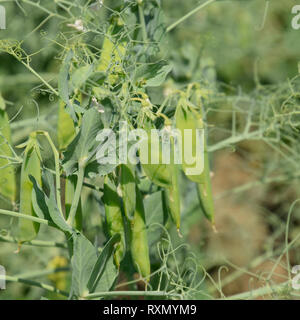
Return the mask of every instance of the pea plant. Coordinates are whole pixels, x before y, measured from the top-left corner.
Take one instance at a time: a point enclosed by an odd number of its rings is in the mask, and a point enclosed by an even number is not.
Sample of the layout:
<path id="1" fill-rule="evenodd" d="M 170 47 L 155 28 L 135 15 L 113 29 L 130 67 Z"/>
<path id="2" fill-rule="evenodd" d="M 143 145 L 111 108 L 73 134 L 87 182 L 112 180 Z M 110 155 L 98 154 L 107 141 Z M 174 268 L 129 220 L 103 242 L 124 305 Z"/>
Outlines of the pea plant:
<path id="1" fill-rule="evenodd" d="M 182 247 L 172 245 L 181 238 L 185 188 L 191 187 L 197 196 L 196 202 L 201 215 L 207 219 L 211 228 L 215 229 L 215 211 L 211 179 L 210 158 L 215 151 L 249 140 L 262 140 L 273 148 L 278 155 L 284 147 L 292 164 L 298 168 L 296 149 L 297 136 L 292 118 L 294 113 L 281 108 L 280 101 L 274 102 L 272 97 L 278 88 L 266 89 L 261 86 L 252 94 L 242 95 L 221 92 L 214 78 L 203 74 L 196 79 L 181 81 L 176 77 L 175 62 L 166 50 L 169 35 L 189 14 L 167 27 L 159 0 L 134 0 L 91 3 L 79 0 L 72 2 L 65 1 L 49 2 L 44 8 L 40 2 L 20 1 L 27 5 L 37 7 L 48 15 L 41 24 L 51 19 L 60 22 L 61 30 L 58 39 L 48 39 L 56 46 L 56 61 L 58 72 L 52 80 L 37 73 L 30 63 L 35 54 L 27 52 L 21 41 L 6 39 L 0 41 L 0 51 L 11 56 L 41 81 L 35 93 L 47 96 L 55 107 L 49 111 L 55 122 L 55 130 L 48 130 L 40 121 L 20 144 L 14 145 L 11 132 L 15 121 L 7 116 L 5 99 L 0 98 L 0 168 L 1 178 L 0 193 L 7 206 L 0 210 L 1 215 L 13 217 L 13 221 L 6 235 L 1 235 L 1 241 L 16 243 L 18 253 L 26 246 L 48 248 L 53 247 L 68 253 L 51 263 L 48 273 L 53 285 L 19 276 L 6 276 L 8 281 L 39 287 L 60 297 L 72 299 L 95 299 L 125 296 L 173 299 L 191 298 L 201 290 L 203 281 L 208 275 L 192 254 L 181 264 L 178 254 Z M 112 163 L 99 161 L 99 155 L 109 140 L 99 141 L 99 133 L 109 129 L 116 133 L 117 143 L 122 139 L 120 123 L 125 123 L 129 129 L 143 129 L 146 133 L 149 146 L 153 144 L 152 129 L 168 130 L 177 129 L 183 136 L 186 129 L 195 133 L 197 129 L 204 131 L 203 170 L 198 174 L 191 174 L 192 164 L 187 161 L 177 164 L 172 159 L 176 152 L 174 139 L 171 138 L 171 164 L 165 164 L 160 157 L 160 145 L 147 156 L 158 156 L 158 163 L 131 163 L 125 160 Z M 224 113 L 232 118 L 232 130 L 226 130 L 214 126 L 212 119 L 222 114 L 219 104 L 232 105 Z M 183 141 L 183 150 L 189 147 L 194 155 L 197 147 L 194 142 Z M 289 94 L 287 87 L 280 91 L 282 102 Z M 298 78 L 289 84 L 296 91 L 299 86 Z M 214 2 L 208 1 L 198 7 L 195 12 Z M 282 139 L 288 130 L 291 140 Z M 265 179 L 277 179 L 271 172 Z M 84 205 L 91 200 L 94 206 Z M 287 124 L 286 129 L 282 129 L 283 122 Z M 120 154 L 120 146 L 115 153 Z M 174 227 L 177 232 L 170 232 Z"/>

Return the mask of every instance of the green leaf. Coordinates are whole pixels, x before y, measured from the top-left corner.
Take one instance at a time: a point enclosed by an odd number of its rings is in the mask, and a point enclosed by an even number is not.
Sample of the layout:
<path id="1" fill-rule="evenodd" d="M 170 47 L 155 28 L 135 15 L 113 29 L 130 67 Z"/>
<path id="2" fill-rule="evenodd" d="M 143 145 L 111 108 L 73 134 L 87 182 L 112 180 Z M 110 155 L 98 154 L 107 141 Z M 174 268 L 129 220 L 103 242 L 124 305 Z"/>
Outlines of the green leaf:
<path id="1" fill-rule="evenodd" d="M 97 255 L 96 248 L 92 244 L 86 237 L 79 233 L 74 235 L 74 245 L 73 250 L 74 254 L 71 261 L 72 269 L 72 283 L 71 290 L 72 294 L 78 297 L 82 297 L 89 293 L 87 285 L 90 278 L 96 262 L 97 260 Z"/>
<path id="2" fill-rule="evenodd" d="M 62 163 L 65 171 L 68 176 L 72 174 L 76 171 L 79 161 L 85 167 L 88 163 L 91 157 L 95 155 L 97 147 L 96 137 L 98 133 L 103 127 L 100 114 L 95 108 L 91 108 L 86 111 L 85 112 L 82 119 L 82 124 L 80 130 L 74 139 L 70 144 L 67 149 L 63 154 L 64 158 Z"/>
<path id="3" fill-rule="evenodd" d="M 46 196 L 45 194 L 40 187 L 35 178 L 31 175 L 29 175 L 29 179 L 30 179 L 33 185 L 32 196 L 32 204 L 35 212 L 38 216 L 39 218 L 46 219 L 49 221 L 51 220 L 50 214 L 46 203 Z"/>
<path id="4" fill-rule="evenodd" d="M 105 282 L 111 278 L 111 280 L 107 282 L 112 283 L 116 277 L 112 277 L 109 275 L 117 274 L 117 270 L 114 266 L 115 272 L 110 273 L 112 272 L 107 273 L 108 269 L 107 264 L 112 256 L 112 254 L 114 250 L 115 244 L 119 242 L 121 238 L 119 234 L 115 234 L 107 243 L 103 249 L 96 262 L 87 285 L 88 288 L 90 293 L 93 293 L 101 281 L 102 283 L 102 277 L 106 278 Z M 109 288 L 106 289 L 109 290 Z"/>
<path id="5" fill-rule="evenodd" d="M 73 231 L 73 229 L 71 227 L 66 221 L 60 212 L 57 206 L 56 202 L 54 198 L 47 198 L 46 196 L 45 200 L 48 207 L 51 218 L 55 225 L 62 231 L 72 233 Z"/>
<path id="6" fill-rule="evenodd" d="M 73 91 L 80 88 L 87 80 L 91 75 L 93 71 L 94 65 L 86 65 L 88 66 L 84 66 L 77 69 L 73 72 L 70 78 L 70 86 L 72 91 Z"/>
<path id="7" fill-rule="evenodd" d="M 134 81 L 142 80 L 145 81 L 145 87 L 153 87 L 160 86 L 165 80 L 167 76 L 171 71 L 172 70 L 172 66 L 167 64 L 164 62 L 157 62 L 159 63 L 152 64 L 142 65 L 137 68 L 135 74 Z"/>
<path id="8" fill-rule="evenodd" d="M 44 218 L 48 220 L 53 222 L 56 227 L 62 231 L 72 233 L 73 229 L 67 223 L 62 214 L 58 209 L 55 197 L 54 182 L 52 178 L 52 181 L 48 181 L 50 188 L 50 193 L 49 198 L 38 185 L 34 177 L 30 175 L 29 178 L 33 184 L 32 197 L 32 202 L 34 209 L 40 218 Z M 50 175 L 48 178 L 49 179 Z"/>
<path id="9" fill-rule="evenodd" d="M 67 111 L 70 115 L 75 123 L 79 122 L 78 121 L 74 108 L 70 101 L 70 96 L 72 92 L 69 82 L 70 74 L 69 75 L 71 64 L 71 62 L 74 54 L 72 50 L 70 50 L 67 54 L 60 69 L 58 80 L 58 90 L 60 97 L 64 102 L 66 105 L 66 109 Z"/>
<path id="10" fill-rule="evenodd" d="M 149 249 L 156 242 L 158 241 L 163 231 L 163 229 L 159 227 L 159 225 L 163 226 L 165 221 L 165 211 L 163 208 L 162 195 L 162 191 L 159 191 L 145 197 L 144 202 L 145 214 L 145 218 L 147 226 L 147 230 Z"/>
<path id="11" fill-rule="evenodd" d="M 95 287 L 95 292 L 106 292 L 110 290 L 111 290 L 112 286 L 113 286 L 118 275 L 118 270 L 115 265 L 113 256 L 110 256 L 106 264 L 106 267 L 101 277 L 101 281 L 98 282 L 96 288 Z"/>
<path id="12" fill-rule="evenodd" d="M 104 176 L 114 171 L 118 164 L 99 164 L 96 159 L 95 161 L 90 162 L 87 166 L 85 172 L 85 176 L 89 178 L 94 178 L 98 176 Z"/>

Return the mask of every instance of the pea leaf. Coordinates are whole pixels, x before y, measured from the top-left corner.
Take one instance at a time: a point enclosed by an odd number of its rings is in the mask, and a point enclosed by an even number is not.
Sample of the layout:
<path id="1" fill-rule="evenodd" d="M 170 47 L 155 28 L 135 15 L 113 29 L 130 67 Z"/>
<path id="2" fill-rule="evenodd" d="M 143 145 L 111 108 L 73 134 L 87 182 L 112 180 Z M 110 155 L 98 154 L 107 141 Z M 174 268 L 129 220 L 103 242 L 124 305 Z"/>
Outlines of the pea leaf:
<path id="1" fill-rule="evenodd" d="M 114 272 L 108 272 L 107 263 L 108 265 L 109 260 L 112 256 L 115 244 L 120 241 L 120 234 L 115 234 L 106 244 L 98 258 L 96 263 L 95 264 L 87 285 L 88 288 L 90 293 L 95 292 L 95 290 L 99 285 L 100 281 L 102 286 L 103 286 L 102 278 L 104 278 L 104 281 L 111 285 L 105 290 L 109 290 L 114 280 L 117 273 L 116 269 L 114 265 L 114 270 L 110 270 Z"/>
<path id="2" fill-rule="evenodd" d="M 91 65 L 87 65 L 79 68 L 75 70 L 72 74 L 70 78 L 70 87 L 72 91 L 73 91 L 80 88 L 87 80 L 91 75 L 93 71 L 94 66 L 92 63 Z"/>
<path id="3" fill-rule="evenodd" d="M 32 197 L 32 201 L 35 211 L 39 217 L 46 219 L 53 222 L 54 226 L 62 231 L 72 233 L 73 229 L 67 223 L 57 207 L 54 190 L 50 188 L 50 194 L 48 198 L 47 196 L 39 186 L 34 177 L 31 174 L 29 177 L 33 184 Z M 50 181 L 53 183 L 48 185 L 54 185 L 54 181 Z"/>
<path id="4" fill-rule="evenodd" d="M 49 211 L 45 200 L 46 196 L 45 194 L 40 187 L 35 178 L 31 175 L 29 177 L 33 185 L 32 196 L 32 203 L 34 210 L 38 216 L 39 218 L 46 219 L 51 222 L 51 219 Z"/>
<path id="5" fill-rule="evenodd" d="M 145 218 L 147 225 L 148 234 L 147 232 L 149 248 L 151 248 L 152 247 L 154 243 L 158 241 L 163 230 L 157 225 L 164 225 L 164 217 L 165 211 L 163 208 L 162 195 L 162 191 L 158 191 L 144 198 Z M 154 231 L 155 228 L 155 233 Z"/>
<path id="6" fill-rule="evenodd" d="M 74 54 L 72 50 L 70 50 L 67 54 L 64 60 L 59 73 L 58 82 L 58 90 L 60 97 L 64 102 L 66 105 L 66 109 L 67 111 L 70 115 L 75 123 L 79 122 L 78 121 L 74 108 L 70 101 L 71 90 L 69 82 L 70 74 L 69 75 L 71 63 Z"/>
<path id="7" fill-rule="evenodd" d="M 48 207 L 51 218 L 54 223 L 57 227 L 63 231 L 71 233 L 73 232 L 73 229 L 71 227 L 66 221 L 60 212 L 57 206 L 55 199 L 51 197 L 52 198 L 48 198 L 46 197 L 45 199 L 47 207 Z"/>
<path id="8" fill-rule="evenodd" d="M 96 152 L 97 144 L 96 137 L 98 133 L 103 127 L 100 114 L 95 108 L 91 108 L 86 111 L 85 112 L 82 119 L 82 124 L 80 130 L 74 139 L 69 145 L 66 151 L 63 153 L 64 157 L 62 163 L 65 171 L 68 176 L 72 174 L 76 171 L 79 161 L 84 161 L 85 167 Z"/>
<path id="9" fill-rule="evenodd" d="M 145 87 L 153 87 L 160 86 L 165 80 L 167 76 L 171 71 L 172 70 L 172 66 L 165 63 L 164 61 L 152 64 L 142 65 L 137 68 L 135 72 L 134 81 L 143 80 L 145 81 Z"/>
<path id="10" fill-rule="evenodd" d="M 89 292 L 87 285 L 92 273 L 95 264 L 97 260 L 97 254 L 96 249 L 93 245 L 85 236 L 80 233 L 74 235 L 73 250 L 74 254 L 71 261 L 72 269 L 72 281 L 71 290 L 72 294 L 78 297 L 82 297 Z"/>
<path id="11" fill-rule="evenodd" d="M 88 164 L 85 171 L 85 175 L 90 178 L 94 178 L 98 176 L 104 176 L 114 171 L 118 164 L 99 164 L 96 159 Z"/>
<path id="12" fill-rule="evenodd" d="M 118 271 L 115 265 L 113 255 L 111 255 L 108 259 L 106 265 L 106 267 L 101 277 L 101 278 L 100 282 L 99 280 L 96 287 L 95 288 L 95 292 L 106 292 L 110 290 L 111 290 L 112 286 L 113 286 L 118 275 Z"/>

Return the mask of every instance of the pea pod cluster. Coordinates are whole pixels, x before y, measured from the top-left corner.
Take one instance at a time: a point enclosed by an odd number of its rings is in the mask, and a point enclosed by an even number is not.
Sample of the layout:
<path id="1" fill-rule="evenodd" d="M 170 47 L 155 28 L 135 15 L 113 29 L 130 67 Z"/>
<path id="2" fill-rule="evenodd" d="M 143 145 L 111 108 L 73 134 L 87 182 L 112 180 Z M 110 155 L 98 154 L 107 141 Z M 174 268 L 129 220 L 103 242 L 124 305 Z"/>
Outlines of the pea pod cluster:
<path id="1" fill-rule="evenodd" d="M 204 139 L 204 169 L 202 173 L 197 175 L 191 175 L 188 170 L 192 167 L 183 161 L 182 167 L 188 179 L 192 181 L 197 183 L 197 190 L 200 202 L 200 205 L 206 218 L 214 225 L 214 206 L 211 183 L 210 170 L 209 158 L 207 150 L 205 136 Z M 184 134 L 184 129 L 191 129 L 194 133 L 194 139 L 191 141 L 185 141 L 182 146 L 184 151 L 185 146 L 184 144 L 189 143 L 189 147 L 191 147 L 194 155 L 196 151 L 196 130 L 199 129 L 204 130 L 201 109 L 197 109 L 190 105 L 187 98 L 184 94 L 180 99 L 176 109 L 175 117 L 176 121 L 176 127 L 181 131 L 182 137 Z"/>
<path id="2" fill-rule="evenodd" d="M 150 261 L 144 208 L 142 196 L 136 184 L 134 171 L 131 165 L 120 164 L 118 171 L 121 194 L 121 198 L 119 195 L 115 184 L 107 175 L 104 179 L 104 191 L 103 200 L 105 208 L 105 213 L 108 229 L 111 236 L 115 235 L 118 232 L 121 236 L 121 242 L 118 243 L 115 252 L 115 264 L 119 267 L 121 262 L 124 257 L 126 249 L 126 242 L 128 242 L 128 248 L 130 248 L 132 258 L 135 268 L 143 277 L 148 278 L 150 274 Z"/>
<path id="3" fill-rule="evenodd" d="M 179 165 L 174 163 L 174 154 L 175 150 L 174 145 L 174 139 L 175 138 L 171 137 L 171 154 L 170 158 L 171 162 L 170 164 L 163 163 L 162 158 L 162 150 L 161 143 L 157 135 L 151 135 L 151 131 L 148 127 L 147 131 L 148 133 L 148 150 L 150 151 L 148 154 L 148 163 L 143 163 L 142 166 L 144 171 L 146 175 L 152 182 L 165 189 L 164 194 L 166 204 L 171 217 L 175 224 L 178 232 L 180 228 L 180 215 L 181 205 L 180 201 L 179 178 L 180 170 Z M 152 164 L 152 159 L 159 159 L 157 164 Z"/>

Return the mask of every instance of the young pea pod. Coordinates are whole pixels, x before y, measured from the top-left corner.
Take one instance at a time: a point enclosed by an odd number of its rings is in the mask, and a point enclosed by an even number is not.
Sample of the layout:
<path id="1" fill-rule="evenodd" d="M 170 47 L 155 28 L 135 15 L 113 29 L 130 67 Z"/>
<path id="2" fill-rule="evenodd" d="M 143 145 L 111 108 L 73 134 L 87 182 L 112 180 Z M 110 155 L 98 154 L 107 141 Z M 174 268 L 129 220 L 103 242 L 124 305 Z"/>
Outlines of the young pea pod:
<path id="1" fill-rule="evenodd" d="M 66 219 L 68 219 L 71 207 L 75 192 L 75 190 L 77 182 L 77 177 L 75 176 L 70 176 L 66 178 L 65 183 L 65 211 Z M 75 220 L 75 228 L 80 231 L 82 230 L 82 208 L 81 199 L 79 199 L 79 201 L 76 213 Z"/>
<path id="2" fill-rule="evenodd" d="M 179 165 L 174 163 L 174 154 L 175 150 L 174 143 L 174 137 L 170 134 L 170 144 L 171 148 L 170 159 L 170 164 L 162 162 L 163 159 L 162 144 L 159 139 L 158 135 L 153 135 L 149 129 L 148 132 L 148 150 L 150 151 L 148 154 L 148 164 L 142 164 L 145 173 L 151 181 L 165 189 L 164 195 L 168 210 L 170 214 L 172 219 L 176 225 L 178 232 L 180 227 L 180 195 L 178 179 L 179 177 Z M 157 164 L 152 163 L 154 159 L 158 159 Z M 169 132 L 166 129 L 165 133 Z"/>
<path id="3" fill-rule="evenodd" d="M 209 162 L 208 153 L 205 145 L 204 158 L 204 171 L 202 175 L 203 175 L 203 182 L 197 184 L 198 194 L 200 200 L 200 204 L 204 214 L 209 221 L 214 225 L 215 221 L 214 220 L 214 204 L 212 190 L 211 183 L 210 170 L 210 166 Z"/>
<path id="4" fill-rule="evenodd" d="M 114 258 L 117 267 L 119 267 L 122 259 L 123 259 L 125 251 L 125 231 L 120 199 L 115 186 L 107 175 L 104 180 L 104 193 L 103 200 L 105 208 L 105 212 L 108 229 L 111 236 L 113 236 L 116 234 L 121 234 L 121 241 L 117 245 Z"/>
<path id="5" fill-rule="evenodd" d="M 34 210 L 32 203 L 32 193 L 33 185 L 29 177 L 29 175 L 33 176 L 37 182 L 41 185 L 41 156 L 39 147 L 37 139 L 37 135 L 34 131 L 33 133 L 31 133 L 25 149 L 21 172 L 20 199 L 20 213 L 33 216 L 37 216 Z M 17 231 L 16 238 L 20 243 L 32 240 L 36 237 L 39 230 L 39 224 L 20 217 Z"/>
<path id="6" fill-rule="evenodd" d="M 65 104 L 61 99 L 59 103 L 59 108 L 57 128 L 57 135 L 59 150 L 61 151 L 65 150 L 70 143 L 74 138 L 76 134 L 75 127 L 72 118 L 69 113 L 65 109 Z M 77 180 L 76 176 L 71 176 L 66 178 L 65 183 L 64 193 L 65 203 L 65 211 L 66 219 L 68 218 L 74 196 Z M 81 200 L 79 200 L 75 218 L 75 226 L 77 230 L 82 230 L 82 211 Z M 80 96 L 78 93 L 76 96 L 80 101 Z"/>
<path id="7" fill-rule="evenodd" d="M 148 278 L 150 274 L 150 263 L 149 252 L 146 227 L 144 207 L 142 196 L 138 188 L 136 186 L 136 208 L 133 221 L 131 223 L 131 253 L 133 260 L 134 264 L 135 264 L 138 271 L 143 277 Z"/>
<path id="8" fill-rule="evenodd" d="M 180 190 L 179 185 L 179 178 L 180 170 L 179 165 L 174 163 L 174 140 L 172 136 L 171 139 L 171 158 L 170 169 L 172 180 L 172 185 L 166 188 L 165 192 L 166 200 L 167 207 L 170 213 L 171 217 L 175 224 L 178 232 L 179 234 L 181 217 L 180 218 L 181 212 Z"/>
<path id="9" fill-rule="evenodd" d="M 204 129 L 202 117 L 200 110 L 196 110 L 188 105 L 186 97 L 182 96 L 179 101 L 176 110 L 175 116 L 176 122 L 176 126 L 179 130 L 181 134 L 183 143 L 182 144 L 183 157 L 182 166 L 184 172 L 187 177 L 192 181 L 198 183 L 203 183 L 204 179 L 203 170 L 201 173 L 201 159 L 203 162 L 203 153 L 199 154 L 200 150 L 200 132 L 203 132 Z M 198 170 L 200 173 L 196 174 Z"/>
<path id="10" fill-rule="evenodd" d="M 136 189 L 135 191 L 136 185 L 134 167 L 130 164 L 124 165 L 126 164 L 121 164 L 119 169 L 120 171 L 120 183 L 122 194 L 124 212 L 128 220 L 132 220 L 136 206 Z"/>
<path id="11" fill-rule="evenodd" d="M 142 163 L 143 170 L 148 178 L 154 183 L 161 187 L 168 188 L 172 186 L 172 172 L 170 169 L 170 165 L 163 163 L 162 158 L 162 147 L 157 134 L 151 134 L 150 128 L 146 128 L 148 136 L 148 163 Z M 153 159 L 157 159 L 156 163 L 153 163 Z"/>
<path id="12" fill-rule="evenodd" d="M 10 162 L 6 157 L 12 157 L 13 155 L 9 145 L 11 145 L 11 133 L 9 121 L 8 116 L 5 110 L 5 104 L 3 99 L 0 94 L 0 178 L 0 195 L 7 199 L 13 204 L 16 198 L 16 181 L 15 172 L 13 167 Z"/>
<path id="13" fill-rule="evenodd" d="M 197 142 L 196 138 L 197 130 L 204 130 L 202 115 L 200 110 L 196 110 L 188 105 L 186 96 L 182 96 L 179 101 L 176 111 L 175 117 L 176 119 L 176 126 L 181 132 L 183 139 L 183 151 L 191 149 L 193 154 L 196 154 L 196 165 L 198 160 L 197 154 L 198 150 Z M 192 169 L 192 165 L 186 161 L 185 156 L 184 158 L 182 167 L 188 179 L 197 183 L 197 189 L 201 207 L 207 219 L 214 224 L 214 207 L 211 184 L 209 160 L 206 145 L 205 136 L 204 138 L 204 144 L 203 148 L 204 154 L 202 154 L 204 165 L 203 171 L 199 174 L 190 174 Z M 189 129 L 193 131 L 193 137 L 192 141 L 184 139 L 184 130 Z"/>
<path id="14" fill-rule="evenodd" d="M 57 129 L 57 135 L 59 150 L 64 150 L 74 138 L 76 133 L 75 131 L 75 127 L 72 119 L 65 109 L 65 103 L 61 100 L 60 99 L 59 106 L 58 118 Z"/>

